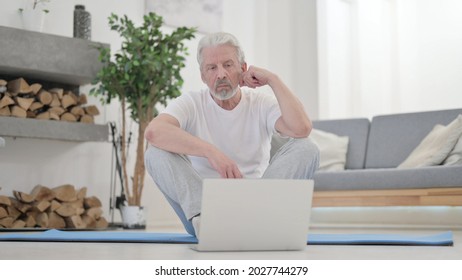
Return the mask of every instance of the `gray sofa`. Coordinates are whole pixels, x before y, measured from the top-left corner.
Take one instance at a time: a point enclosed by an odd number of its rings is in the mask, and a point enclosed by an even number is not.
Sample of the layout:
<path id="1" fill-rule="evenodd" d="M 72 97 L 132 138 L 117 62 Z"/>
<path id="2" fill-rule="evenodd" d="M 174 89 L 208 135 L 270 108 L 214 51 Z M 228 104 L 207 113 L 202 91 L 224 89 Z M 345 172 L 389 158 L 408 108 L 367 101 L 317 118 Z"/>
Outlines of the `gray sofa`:
<path id="1" fill-rule="evenodd" d="M 447 125 L 462 113 L 462 109 L 445 110 L 374 116 L 370 122 L 367 118 L 335 120 L 321 120 L 313 122 L 314 128 L 343 136 L 349 136 L 348 150 L 345 170 L 331 172 L 327 171 L 317 172 L 314 177 L 315 185 L 315 191 L 372 190 L 407 189 L 444 188 L 462 187 L 462 165 L 452 166 L 435 166 L 418 168 L 402 169 L 396 168 L 413 150 L 432 129 L 437 124 Z"/>

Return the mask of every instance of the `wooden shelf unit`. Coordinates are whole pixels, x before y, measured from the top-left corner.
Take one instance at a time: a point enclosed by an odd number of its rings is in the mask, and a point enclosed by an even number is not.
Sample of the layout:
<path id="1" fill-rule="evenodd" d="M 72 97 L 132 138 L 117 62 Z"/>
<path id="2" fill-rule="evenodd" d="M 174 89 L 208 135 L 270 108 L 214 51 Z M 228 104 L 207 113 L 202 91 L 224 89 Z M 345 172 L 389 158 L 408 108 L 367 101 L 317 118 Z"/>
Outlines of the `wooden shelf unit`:
<path id="1" fill-rule="evenodd" d="M 462 187 L 440 187 L 442 188 L 434 187 L 435 188 L 417 189 L 400 189 L 378 190 L 357 190 L 335 191 L 315 191 L 313 198 L 313 207 L 346 207 L 385 206 L 462 206 Z"/>

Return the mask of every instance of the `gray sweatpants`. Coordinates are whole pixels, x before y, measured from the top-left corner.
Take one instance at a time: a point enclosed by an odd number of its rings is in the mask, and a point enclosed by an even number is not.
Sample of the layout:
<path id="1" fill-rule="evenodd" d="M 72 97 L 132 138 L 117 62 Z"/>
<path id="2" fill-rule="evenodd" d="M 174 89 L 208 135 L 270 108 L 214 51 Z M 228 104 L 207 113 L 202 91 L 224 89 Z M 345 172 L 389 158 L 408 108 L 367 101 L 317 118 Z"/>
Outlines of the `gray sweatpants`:
<path id="1" fill-rule="evenodd" d="M 188 233 L 194 234 L 194 230 L 190 220 L 201 212 L 202 184 L 202 178 L 193 167 L 187 156 L 168 152 L 150 145 L 145 154 L 145 162 L 147 171 L 173 208 L 179 217 Z M 316 145 L 312 141 L 307 138 L 301 139 L 291 139 L 282 146 L 273 156 L 268 167 L 261 178 L 288 179 L 311 179 L 319 164 L 319 151 Z"/>

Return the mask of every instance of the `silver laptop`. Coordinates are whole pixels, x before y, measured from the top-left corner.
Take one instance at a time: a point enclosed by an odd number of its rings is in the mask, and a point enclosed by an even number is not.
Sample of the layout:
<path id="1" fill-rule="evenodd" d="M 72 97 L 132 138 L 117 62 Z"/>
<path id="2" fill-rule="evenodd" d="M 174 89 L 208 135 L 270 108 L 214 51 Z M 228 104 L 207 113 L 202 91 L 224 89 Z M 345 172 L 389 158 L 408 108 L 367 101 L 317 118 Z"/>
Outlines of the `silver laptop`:
<path id="1" fill-rule="evenodd" d="M 250 179 L 204 179 L 203 185 L 202 205 L 199 238 L 199 243 L 192 248 L 198 251 L 249 251 L 272 250 L 302 250 L 306 248 L 313 191 L 313 180 Z"/>

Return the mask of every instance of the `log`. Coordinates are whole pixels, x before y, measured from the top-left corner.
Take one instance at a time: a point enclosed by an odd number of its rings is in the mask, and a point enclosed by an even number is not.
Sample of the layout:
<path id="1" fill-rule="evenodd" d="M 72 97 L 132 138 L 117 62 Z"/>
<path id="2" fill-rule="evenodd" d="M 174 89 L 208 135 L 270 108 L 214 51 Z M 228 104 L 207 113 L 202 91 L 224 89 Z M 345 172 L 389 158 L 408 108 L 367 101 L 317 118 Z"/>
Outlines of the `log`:
<path id="1" fill-rule="evenodd" d="M 26 111 L 26 117 L 29 118 L 36 118 L 37 116 L 38 115 L 34 112 L 30 111 Z"/>
<path id="2" fill-rule="evenodd" d="M 14 218 L 15 221 L 20 215 L 21 217 L 21 212 L 13 206 L 7 206 L 8 216 Z"/>
<path id="3" fill-rule="evenodd" d="M 75 93 L 71 91 L 67 91 L 66 93 L 65 91 L 65 95 L 67 95 L 71 97 L 75 102 L 77 105 L 79 101 L 79 98 L 74 94 Z M 64 96 L 63 97 L 64 99 Z"/>
<path id="4" fill-rule="evenodd" d="M 38 83 L 35 83 L 31 85 L 30 86 L 31 93 L 35 95 L 41 90 L 42 86 L 42 85 Z"/>
<path id="5" fill-rule="evenodd" d="M 38 201 L 33 204 L 35 209 L 40 212 L 45 212 L 51 205 L 51 203 L 49 201 L 45 200 L 40 200 L 42 201 Z"/>
<path id="6" fill-rule="evenodd" d="M 99 110 L 98 109 L 95 105 L 89 105 L 91 106 L 84 107 L 86 113 L 89 115 L 95 116 L 100 114 Z"/>
<path id="7" fill-rule="evenodd" d="M 64 94 L 64 90 L 61 88 L 53 88 L 49 90 L 51 92 L 57 94 L 57 95 L 60 100 L 62 99 Z"/>
<path id="8" fill-rule="evenodd" d="M 85 111 L 82 107 L 78 106 L 74 106 L 70 109 L 70 113 L 72 113 L 72 114 L 77 116 L 81 116 L 85 115 Z"/>
<path id="9" fill-rule="evenodd" d="M 76 116 L 68 112 L 65 113 L 60 116 L 60 118 L 61 120 L 71 122 L 76 122 L 77 120 Z"/>
<path id="10" fill-rule="evenodd" d="M 15 104 L 15 101 L 8 95 L 4 95 L 3 98 L 0 99 L 0 109 L 10 105 Z"/>
<path id="11" fill-rule="evenodd" d="M 49 112 L 50 119 L 59 121 L 60 120 L 60 116 L 52 112 Z"/>
<path id="12" fill-rule="evenodd" d="M 0 195 L 0 205 L 4 205 L 8 206 L 11 205 L 11 201 L 9 197 L 2 195 Z"/>
<path id="13" fill-rule="evenodd" d="M 35 198 L 35 200 L 40 202 L 41 201 L 45 200 L 50 202 L 51 201 L 55 198 L 55 193 L 49 188 L 45 186 L 41 185 L 37 185 L 32 189 L 31 193 Z"/>
<path id="14" fill-rule="evenodd" d="M 76 210 L 71 204 L 67 203 L 62 203 L 60 207 L 54 211 L 62 217 L 69 217 L 77 214 Z"/>
<path id="15" fill-rule="evenodd" d="M 105 218 L 103 217 L 102 217 L 98 220 L 97 220 L 96 224 L 96 228 L 100 229 L 105 228 L 106 228 L 110 225 L 109 224 Z"/>
<path id="16" fill-rule="evenodd" d="M 77 199 L 76 201 L 68 202 L 67 202 L 63 204 L 68 204 L 75 209 L 75 214 L 80 215 L 82 215 L 85 211 L 83 201 L 83 199 Z"/>
<path id="17" fill-rule="evenodd" d="M 76 191 L 74 186 L 69 184 L 65 184 L 54 188 L 52 189 L 53 193 L 54 191 L 55 197 L 58 201 L 65 202 L 75 201 L 77 198 L 77 196 Z"/>
<path id="18" fill-rule="evenodd" d="M 51 203 L 49 210 L 49 212 L 55 212 L 60 206 L 61 208 L 61 203 L 60 203 L 56 200 L 52 200 Z"/>
<path id="19" fill-rule="evenodd" d="M 52 100 L 50 104 L 48 104 L 52 107 L 61 107 L 61 102 L 57 94 L 56 93 L 52 93 Z"/>
<path id="20" fill-rule="evenodd" d="M 22 78 L 19 78 L 15 80 L 9 81 L 7 86 L 8 90 L 9 91 L 14 94 L 21 93 L 30 93 L 31 91 L 29 84 Z"/>
<path id="21" fill-rule="evenodd" d="M 48 228 L 49 222 L 48 214 L 46 213 L 39 213 L 35 219 L 36 219 L 36 223 L 39 227 L 44 228 Z"/>
<path id="22" fill-rule="evenodd" d="M 11 116 L 11 112 L 9 107 L 3 107 L 5 108 L 0 108 L 0 116 Z"/>
<path id="23" fill-rule="evenodd" d="M 76 191 L 75 187 L 70 184 L 65 184 L 51 189 L 42 185 L 36 185 L 29 194 L 21 191 L 13 191 L 14 197 L 0 196 L 0 228 L 29 228 L 33 227 L 50 228 L 75 228 L 79 229 L 88 228 L 103 228 L 108 226 L 107 220 L 103 216 L 103 211 L 101 207 L 101 202 L 97 197 L 93 196 L 87 197 L 87 187 L 83 187 Z"/>
<path id="24" fill-rule="evenodd" d="M 33 215 L 27 215 L 24 221 L 25 221 L 26 225 L 25 226 L 29 228 L 33 227 L 37 224 L 35 219 Z"/>
<path id="25" fill-rule="evenodd" d="M 87 104 L 87 96 L 85 94 L 81 93 L 78 98 L 79 100 L 78 99 L 78 104 L 84 105 Z"/>
<path id="26" fill-rule="evenodd" d="M 87 228 L 95 228 L 97 227 L 97 223 L 96 219 L 95 219 L 92 217 L 85 214 L 81 216 L 82 220 L 86 225 Z"/>
<path id="27" fill-rule="evenodd" d="M 77 104 L 76 98 L 71 96 L 70 94 L 65 94 L 67 95 L 64 95 L 61 101 L 62 107 L 66 109 L 67 108 L 69 107 Z"/>
<path id="28" fill-rule="evenodd" d="M 95 196 L 90 196 L 92 197 L 86 197 L 84 200 L 84 205 L 86 209 L 91 208 L 102 207 L 102 204 L 100 200 Z"/>
<path id="29" fill-rule="evenodd" d="M 103 212 L 101 208 L 97 207 L 93 208 L 90 208 L 85 211 L 85 214 L 97 220 L 102 217 Z"/>
<path id="30" fill-rule="evenodd" d="M 0 219 L 3 218 L 7 217 L 8 215 L 8 213 L 6 209 L 0 206 Z"/>
<path id="31" fill-rule="evenodd" d="M 17 104 L 22 108 L 27 111 L 30 107 L 34 101 L 34 98 L 30 98 L 16 97 L 15 99 Z"/>
<path id="32" fill-rule="evenodd" d="M 65 218 L 66 224 L 68 228 L 70 228 L 81 229 L 86 228 L 86 225 L 83 221 L 80 216 L 76 215 L 73 216 Z"/>
<path id="33" fill-rule="evenodd" d="M 0 86 L 6 86 L 7 85 L 7 81 L 2 79 L 0 79 Z"/>
<path id="34" fill-rule="evenodd" d="M 33 102 L 29 108 L 30 111 L 36 111 L 44 107 L 44 104 L 40 102 Z"/>
<path id="35" fill-rule="evenodd" d="M 64 108 L 60 107 L 51 107 L 48 111 L 51 113 L 53 113 L 59 116 L 60 116 L 67 111 Z"/>
<path id="36" fill-rule="evenodd" d="M 24 203 L 16 199 L 12 198 L 10 198 L 12 205 L 8 207 L 10 207 L 12 212 L 10 212 L 10 216 L 14 216 L 16 218 L 21 215 L 22 214 L 26 213 L 32 206 L 28 203 Z M 18 212 L 17 212 L 12 209 L 18 210 Z M 18 213 L 19 211 L 19 215 L 18 214 Z"/>
<path id="37" fill-rule="evenodd" d="M 26 222 L 22 220 L 16 220 L 13 222 L 13 226 L 12 224 L 11 228 L 16 229 L 24 228 L 26 224 Z"/>
<path id="38" fill-rule="evenodd" d="M 78 192 L 77 190 L 77 198 L 80 200 L 84 201 L 84 200 L 87 195 L 87 187 L 82 187 L 81 190 L 80 188 Z"/>
<path id="39" fill-rule="evenodd" d="M 1 79 L 3 85 L 0 84 L 0 116 L 11 116 L 23 118 L 34 118 L 44 120 L 58 120 L 72 122 L 78 122 L 91 124 L 95 123 L 94 116 L 99 115 L 100 112 L 97 106 L 93 105 L 82 107 L 83 104 L 88 104 L 87 95 L 82 93 L 77 94 L 72 91 L 61 88 L 44 89 L 40 83 L 36 83 L 29 85 L 24 78 L 19 78 L 8 82 Z"/>
<path id="40" fill-rule="evenodd" d="M 79 120 L 79 121 L 83 123 L 87 123 L 91 124 L 94 123 L 94 117 L 90 115 L 86 115 L 86 114 L 82 116 L 81 116 Z"/>
<path id="41" fill-rule="evenodd" d="M 64 218 L 57 214 L 53 212 L 51 212 L 48 217 L 48 227 L 51 228 L 57 228 L 57 229 L 66 227 L 66 223 Z"/>
<path id="42" fill-rule="evenodd" d="M 11 114 L 12 116 L 22 118 L 26 118 L 27 116 L 27 111 L 22 108 L 16 105 L 13 105 L 11 109 Z"/>
<path id="43" fill-rule="evenodd" d="M 15 219 L 11 217 L 7 217 L 0 219 L 0 226 L 6 228 L 11 228 L 13 224 Z"/>
<path id="44" fill-rule="evenodd" d="M 42 104 L 47 105 L 51 104 L 53 100 L 53 95 L 49 92 L 45 90 L 41 89 L 37 95 L 38 100 L 42 103 Z"/>
<path id="45" fill-rule="evenodd" d="M 13 191 L 14 196 L 21 202 L 28 203 L 34 202 L 35 198 L 34 196 L 23 192 L 17 191 Z"/>
<path id="46" fill-rule="evenodd" d="M 48 120 L 52 117 L 50 117 L 50 114 L 47 110 L 46 112 L 43 112 L 35 116 L 36 119 Z"/>

